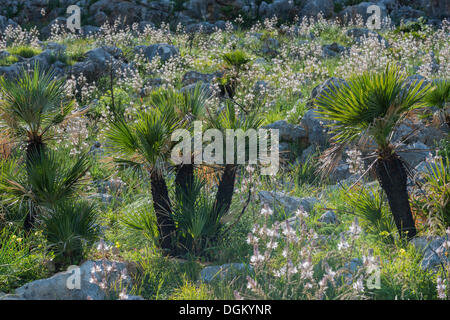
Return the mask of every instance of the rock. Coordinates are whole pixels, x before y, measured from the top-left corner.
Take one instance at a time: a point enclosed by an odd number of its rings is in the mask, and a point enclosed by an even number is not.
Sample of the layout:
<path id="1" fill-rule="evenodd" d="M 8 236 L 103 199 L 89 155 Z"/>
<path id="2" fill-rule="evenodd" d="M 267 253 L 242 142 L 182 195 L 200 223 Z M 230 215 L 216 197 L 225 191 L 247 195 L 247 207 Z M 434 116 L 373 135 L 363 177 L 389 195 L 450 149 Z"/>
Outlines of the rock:
<path id="1" fill-rule="evenodd" d="M 86 57 L 84 61 L 75 63 L 72 67 L 71 71 L 74 75 L 78 75 L 82 74 L 90 81 L 95 81 L 107 72 L 110 68 L 111 64 L 114 65 L 114 70 L 120 70 L 124 72 L 130 71 L 131 67 L 119 59 L 123 56 L 123 52 L 119 48 L 115 47 L 104 47 L 98 48 L 88 51 L 85 55 Z"/>
<path id="2" fill-rule="evenodd" d="M 202 281 L 208 283 L 214 280 L 218 279 L 222 280 L 227 279 L 234 276 L 248 272 L 251 272 L 252 268 L 242 263 L 229 263 L 219 266 L 209 266 L 202 269 L 200 276 Z"/>
<path id="3" fill-rule="evenodd" d="M 102 155 L 105 153 L 105 150 L 101 147 L 101 143 L 98 141 L 96 141 L 93 146 L 91 146 L 89 153 L 95 156 Z"/>
<path id="4" fill-rule="evenodd" d="M 215 32 L 218 29 L 216 25 L 208 22 L 200 22 L 198 23 L 193 23 L 186 26 L 185 31 L 188 33 L 198 33 L 211 34 Z"/>
<path id="5" fill-rule="evenodd" d="M 433 126 L 425 126 L 418 130 L 417 139 L 417 141 L 422 143 L 423 144 L 432 146 L 436 145 L 436 143 L 443 139 L 447 138 L 449 135 L 449 128 L 444 126 L 437 128 Z"/>
<path id="6" fill-rule="evenodd" d="M 287 216 L 291 215 L 301 207 L 307 212 L 311 212 L 315 204 L 319 202 L 319 200 L 313 197 L 301 198 L 288 196 L 282 192 L 276 191 L 272 192 L 268 191 L 260 191 L 258 195 L 260 200 L 263 204 L 267 204 L 275 211 L 279 211 L 280 208 Z"/>
<path id="7" fill-rule="evenodd" d="M 274 0 L 269 5 L 266 1 L 261 2 L 258 10 L 260 18 L 264 19 L 269 18 L 276 17 L 282 20 L 286 20 L 293 19 L 298 12 L 298 11 L 294 4 L 293 0 Z"/>
<path id="8" fill-rule="evenodd" d="M 82 30 L 82 34 L 85 36 L 93 36 L 98 33 L 100 32 L 100 27 L 89 25 L 83 25 L 85 26 L 81 26 Z"/>
<path id="9" fill-rule="evenodd" d="M 182 79 L 182 84 L 185 86 L 199 82 L 209 83 L 214 81 L 213 80 L 216 78 L 218 78 L 222 76 L 222 72 L 219 72 L 208 74 L 203 73 L 195 71 L 187 71 L 189 72 L 185 73 Z"/>
<path id="10" fill-rule="evenodd" d="M 328 177 L 328 182 L 332 184 L 337 183 L 341 181 L 343 181 L 351 177 L 353 175 L 352 174 L 349 169 L 349 164 L 343 161 L 341 161 L 336 168 L 332 171 Z"/>
<path id="11" fill-rule="evenodd" d="M 123 190 L 124 189 L 126 185 L 122 180 L 118 179 L 111 179 L 107 181 L 97 180 L 98 181 L 93 181 L 93 184 L 97 187 L 97 191 L 101 194 L 105 194 L 110 192 L 112 193 L 116 193 Z"/>
<path id="12" fill-rule="evenodd" d="M 44 49 L 48 49 L 49 50 L 53 53 L 57 55 L 62 55 L 66 52 L 67 46 L 65 45 L 54 42 L 48 42 L 48 43 L 44 45 Z"/>
<path id="13" fill-rule="evenodd" d="M 448 258 L 445 258 L 447 250 L 444 247 L 444 242 L 447 240 L 443 237 L 416 237 L 409 242 L 414 245 L 417 250 L 423 254 L 423 258 L 421 264 L 421 268 L 424 270 L 434 269 L 440 266 L 442 262 L 443 264 L 449 263 Z M 448 259 L 446 261 L 442 259 Z M 442 252 L 439 254 L 440 250 Z"/>
<path id="14" fill-rule="evenodd" d="M 147 46 L 136 46 L 135 48 L 135 52 L 138 53 L 143 53 L 144 55 L 148 60 L 148 61 L 152 61 L 156 56 L 160 57 L 161 62 L 165 62 L 170 59 L 174 57 L 179 56 L 179 50 L 175 46 L 163 43 L 158 43 L 160 44 L 155 44 Z"/>
<path id="15" fill-rule="evenodd" d="M 327 224 L 337 224 L 338 221 L 336 215 L 334 211 L 330 210 L 321 215 L 321 217 L 317 220 L 320 222 Z"/>
<path id="16" fill-rule="evenodd" d="M 393 10 L 390 15 L 391 19 L 396 23 L 400 23 L 402 20 L 406 21 L 418 18 L 425 15 L 424 11 L 414 9 L 409 6 L 402 6 L 397 9 Z"/>
<path id="17" fill-rule="evenodd" d="M 150 95 L 152 91 L 162 86 L 166 81 L 160 78 L 149 78 L 151 79 L 146 79 L 144 85 L 141 89 L 140 91 L 140 95 L 141 97 L 145 97 Z"/>
<path id="18" fill-rule="evenodd" d="M 269 90 L 270 92 L 270 87 L 269 83 L 263 80 L 260 80 L 256 81 L 253 87 L 253 90 L 252 90 L 256 97 L 257 96 L 261 96 L 265 95 Z"/>
<path id="19" fill-rule="evenodd" d="M 184 10 L 183 13 L 192 18 L 203 21 L 213 21 L 219 19 L 219 7 L 215 0 L 188 0 L 183 3 Z"/>
<path id="20" fill-rule="evenodd" d="M 264 41 L 261 50 L 262 55 L 277 56 L 278 54 L 277 48 L 278 49 L 280 45 L 278 40 L 273 38 L 269 38 L 265 40 Z"/>
<path id="21" fill-rule="evenodd" d="M 301 155 L 298 159 L 297 162 L 301 164 L 304 163 L 309 159 L 314 156 L 314 155 L 317 151 L 317 147 L 313 145 L 310 145 L 302 151 Z"/>
<path id="22" fill-rule="evenodd" d="M 10 53 L 7 51 L 2 51 L 4 50 L 0 51 L 0 59 L 3 59 L 8 57 L 9 55 L 10 57 Z"/>
<path id="23" fill-rule="evenodd" d="M 67 32 L 71 32 L 67 29 L 67 19 L 64 17 L 58 17 L 53 20 L 46 26 L 41 29 L 40 32 L 43 37 L 46 38 L 50 37 L 51 34 L 53 29 Z"/>
<path id="24" fill-rule="evenodd" d="M 102 261 L 87 261 L 77 269 L 69 271 L 60 272 L 47 279 L 36 280 L 16 289 L 15 293 L 20 297 L 27 300 L 85 300 L 89 299 L 96 300 L 104 300 L 106 297 L 105 293 L 97 284 L 89 282 L 92 276 L 91 271 L 96 264 L 100 271 L 96 275 L 98 282 L 103 279 L 104 270 Z M 120 262 L 106 261 L 106 266 L 111 266 L 116 269 L 110 272 L 108 276 L 110 289 L 118 282 L 121 272 L 126 272 L 126 268 L 125 264 Z M 131 285 L 129 278 L 122 282 L 125 288 Z M 77 288 L 77 276 L 79 276 L 79 288 Z"/>
<path id="25" fill-rule="evenodd" d="M 333 77 L 331 77 L 325 81 L 321 84 L 317 85 L 312 91 L 311 94 L 311 100 L 313 100 L 325 93 L 331 93 L 330 88 L 334 90 L 334 87 L 338 88 L 343 85 L 346 85 L 347 83 L 344 79 Z"/>
<path id="26" fill-rule="evenodd" d="M 275 122 L 268 125 L 264 126 L 265 129 L 272 129 L 279 130 L 280 141 L 285 142 L 295 142 L 306 138 L 307 137 L 305 129 L 298 125 L 291 124 L 284 120 L 279 120 Z"/>
<path id="27" fill-rule="evenodd" d="M 108 21 L 108 16 L 102 11 L 100 10 L 96 12 L 96 13 L 93 17 L 96 26 L 101 26 Z"/>
<path id="28" fill-rule="evenodd" d="M 130 295 L 128 296 L 124 299 L 121 300 L 145 300 L 142 296 L 138 296 Z"/>
<path id="29" fill-rule="evenodd" d="M 333 44 L 322 46 L 322 56 L 325 58 L 329 57 L 333 57 L 337 56 L 342 53 L 346 51 L 346 48 L 336 43 L 331 43 Z"/>
<path id="30" fill-rule="evenodd" d="M 432 18 L 438 19 L 442 19 L 450 17 L 450 3 L 446 0 L 412 0 L 408 1 L 408 5 L 415 9 L 424 10 L 427 15 Z"/>
<path id="31" fill-rule="evenodd" d="M 101 13 L 105 13 L 107 15 L 108 21 L 115 21 L 120 18 L 125 23 L 130 24 L 144 20 L 155 21 L 155 22 L 161 19 L 167 19 L 169 12 L 169 3 L 161 1 L 151 2 L 146 5 L 139 3 L 139 4 L 134 1 L 128 1 L 118 0 L 114 1 L 108 0 L 99 0 L 90 5 L 89 10 L 89 16 L 94 17 L 100 12 L 100 16 L 99 23 L 103 22 L 104 15 Z"/>
<path id="32" fill-rule="evenodd" d="M 301 15 L 306 16 L 311 16 L 316 17 L 319 13 L 323 14 L 325 18 L 331 18 L 334 14 L 334 2 L 331 0 L 310 0 L 312 1 L 308 1 L 301 11 Z"/>
<path id="33" fill-rule="evenodd" d="M 0 296 L 0 301 L 3 300 L 26 300 L 26 299 L 19 295 L 13 294 L 6 294 L 2 296 Z"/>
<path id="34" fill-rule="evenodd" d="M 318 114 L 316 109 L 309 109 L 305 114 L 300 122 L 300 126 L 304 128 L 306 131 L 309 143 L 313 145 L 322 146 L 327 146 L 330 137 L 328 133 L 329 129 L 325 126 L 325 122 L 319 118 L 319 114 Z"/>
<path id="35" fill-rule="evenodd" d="M 404 147 L 400 146 L 399 149 L 402 149 L 398 153 L 402 159 L 406 161 L 410 166 L 414 167 L 418 165 L 418 164 L 426 159 L 428 155 L 432 150 L 426 145 L 420 142 L 415 142 L 415 143 L 408 145 L 404 145 Z"/>
<path id="36" fill-rule="evenodd" d="M 13 65 L 0 67 L 0 76 L 3 76 L 8 79 L 13 79 L 17 77 L 20 73 L 20 67 L 18 63 L 14 64 Z"/>
<path id="37" fill-rule="evenodd" d="M 398 125 L 394 130 L 393 136 L 392 137 L 392 141 L 398 142 L 402 141 L 406 143 L 414 142 L 414 137 L 413 133 L 414 129 L 413 130 L 414 124 L 410 121 L 404 121 Z"/>
<path id="38" fill-rule="evenodd" d="M 353 38 L 357 43 L 361 43 L 364 38 L 374 37 L 377 38 L 378 41 L 386 46 L 388 45 L 388 42 L 381 36 L 376 32 L 365 28 L 354 28 L 347 30 L 346 35 Z"/>
<path id="39" fill-rule="evenodd" d="M 308 140 L 310 144 L 314 144 L 320 146 L 326 146 L 328 143 L 329 137 L 328 133 L 329 129 L 325 126 L 328 122 L 321 120 L 319 114 L 317 113 L 317 109 L 309 109 L 305 114 L 301 120 L 300 124 L 306 131 L 308 136 Z M 307 105 L 311 108 L 314 107 L 314 100 L 319 97 L 323 94 L 332 92 L 330 90 L 332 90 L 346 84 L 346 81 L 343 79 L 333 77 L 328 79 L 324 82 L 313 89 L 311 93 L 311 98 Z"/>
<path id="40" fill-rule="evenodd" d="M 0 32 L 4 32 L 8 26 L 16 27 L 19 25 L 16 22 L 11 19 L 8 19 L 7 17 L 0 15 Z"/>

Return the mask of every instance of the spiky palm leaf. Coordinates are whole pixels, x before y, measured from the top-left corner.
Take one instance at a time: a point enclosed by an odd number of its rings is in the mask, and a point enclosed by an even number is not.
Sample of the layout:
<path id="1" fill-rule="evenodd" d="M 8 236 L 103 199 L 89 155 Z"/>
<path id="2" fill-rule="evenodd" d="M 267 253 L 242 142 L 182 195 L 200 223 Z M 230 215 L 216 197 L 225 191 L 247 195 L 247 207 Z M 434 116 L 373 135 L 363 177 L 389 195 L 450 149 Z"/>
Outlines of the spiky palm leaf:
<path id="1" fill-rule="evenodd" d="M 85 202 L 61 202 L 50 208 L 43 213 L 44 234 L 50 246 L 55 253 L 57 262 L 63 264 L 75 264 L 79 263 L 82 256 L 83 250 L 91 245 L 97 240 L 100 233 L 99 225 L 97 223 L 97 213 L 93 205 Z"/>
<path id="2" fill-rule="evenodd" d="M 424 106 L 423 100 L 429 88 L 429 85 L 423 85 L 423 80 L 408 84 L 405 77 L 397 67 L 387 66 L 384 72 L 380 73 L 369 72 L 349 79 L 346 84 L 337 87 L 333 85 L 315 100 L 315 104 L 322 119 L 330 123 L 326 124 L 331 128 L 333 142 L 347 144 L 368 136 L 375 140 L 380 149 L 386 147 L 390 144 L 391 135 L 395 126 L 402 117 L 406 111 Z"/>
<path id="3" fill-rule="evenodd" d="M 55 79 L 55 73 L 51 71 L 44 71 L 36 64 L 33 71 L 22 70 L 20 76 L 16 79 L 12 79 L 0 78 L 0 91 L 2 98 L 0 102 L 0 121 L 11 130 L 11 135 L 28 144 L 40 143 L 51 135 L 48 135 L 54 126 L 60 123 L 66 118 L 73 108 L 73 100 L 66 97 L 64 79 Z"/>
<path id="4" fill-rule="evenodd" d="M 42 211 L 41 207 L 50 207 L 55 205 L 60 202 L 74 197 L 82 185 L 82 179 L 85 175 L 89 167 L 89 161 L 86 155 L 82 155 L 73 162 L 62 156 L 48 150 L 47 152 L 39 154 L 34 154 L 33 158 L 24 164 L 14 162 L 4 171 L 0 180 L 0 191 L 3 195 L 2 200 L 3 205 L 9 206 L 14 205 L 26 206 L 31 213 L 36 214 Z"/>

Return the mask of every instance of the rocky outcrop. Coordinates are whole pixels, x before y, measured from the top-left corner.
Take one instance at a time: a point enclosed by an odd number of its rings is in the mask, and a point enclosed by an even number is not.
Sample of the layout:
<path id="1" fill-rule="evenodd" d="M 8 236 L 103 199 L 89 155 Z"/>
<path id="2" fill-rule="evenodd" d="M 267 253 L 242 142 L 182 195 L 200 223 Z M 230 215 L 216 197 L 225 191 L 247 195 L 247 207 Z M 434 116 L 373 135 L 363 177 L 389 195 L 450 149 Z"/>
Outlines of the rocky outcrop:
<path id="1" fill-rule="evenodd" d="M 108 297 L 111 298 L 110 293 L 118 283 L 121 288 L 131 288 L 131 281 L 127 273 L 127 267 L 125 263 L 104 260 L 98 261 L 88 261 L 82 264 L 80 267 L 74 266 L 67 271 L 58 273 L 49 278 L 33 281 L 15 290 L 15 294 L 0 297 L 0 300 L 5 299 L 36 300 L 103 300 Z M 127 298 L 132 300 L 141 299 L 140 297 L 128 296 L 123 296 L 123 298 Z M 99 285 L 103 282 L 105 286 Z"/>
<path id="2" fill-rule="evenodd" d="M 157 56 L 160 58 L 161 62 L 165 62 L 171 58 L 179 56 L 179 49 L 172 45 L 167 44 L 163 43 L 158 43 L 160 44 L 155 44 L 147 46 L 136 46 L 134 50 L 137 53 L 142 53 L 149 62 L 153 60 Z"/>
<path id="3" fill-rule="evenodd" d="M 282 192 L 276 191 L 260 191 L 258 195 L 260 200 L 262 204 L 266 204 L 270 207 L 276 212 L 280 212 L 286 214 L 286 216 L 290 216 L 294 214 L 298 209 L 302 209 L 307 212 L 311 212 L 315 204 L 319 202 L 319 200 L 313 197 L 301 198 L 289 196 Z"/>

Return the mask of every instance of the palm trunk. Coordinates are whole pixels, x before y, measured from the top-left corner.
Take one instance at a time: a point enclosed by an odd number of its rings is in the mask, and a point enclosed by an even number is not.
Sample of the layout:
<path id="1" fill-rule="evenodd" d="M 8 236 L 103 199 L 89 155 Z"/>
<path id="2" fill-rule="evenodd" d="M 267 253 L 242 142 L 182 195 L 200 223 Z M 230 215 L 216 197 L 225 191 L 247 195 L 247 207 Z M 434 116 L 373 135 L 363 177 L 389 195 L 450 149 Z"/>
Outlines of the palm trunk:
<path id="1" fill-rule="evenodd" d="M 168 250 L 170 253 L 174 251 L 174 247 L 172 242 L 175 234 L 175 225 L 171 215 L 172 213 L 170 201 L 167 186 L 163 176 L 156 172 L 152 172 L 151 177 L 151 189 L 154 209 L 157 220 L 158 228 L 160 239 L 160 247 L 164 250 Z"/>
<path id="2" fill-rule="evenodd" d="M 416 229 L 409 202 L 409 197 L 407 189 L 407 174 L 404 166 L 402 162 L 396 154 L 393 154 L 386 157 L 381 157 L 377 162 L 375 166 L 376 174 L 382 188 L 385 192 L 387 196 L 391 211 L 393 215 L 396 226 L 401 236 L 407 235 L 408 240 L 412 238 L 416 235 Z"/>
<path id="3" fill-rule="evenodd" d="M 179 197 L 183 197 L 189 194 L 192 184 L 194 180 L 194 168 L 193 164 L 182 164 L 177 167 L 177 169 L 175 181 L 177 196 Z"/>
<path id="4" fill-rule="evenodd" d="M 40 158 L 45 149 L 45 145 L 39 138 L 38 140 L 29 142 L 26 149 L 26 167 L 29 174 L 32 169 L 32 162 Z M 24 225 L 24 229 L 29 232 L 33 227 L 36 221 L 37 212 L 37 208 L 32 204 L 30 204 L 28 213 L 25 218 Z"/>
<path id="5" fill-rule="evenodd" d="M 234 165 L 226 164 L 225 168 L 220 181 L 219 184 L 214 206 L 214 212 L 217 214 L 223 214 L 227 213 L 230 207 L 234 191 L 234 187 L 236 176 L 237 167 Z"/>

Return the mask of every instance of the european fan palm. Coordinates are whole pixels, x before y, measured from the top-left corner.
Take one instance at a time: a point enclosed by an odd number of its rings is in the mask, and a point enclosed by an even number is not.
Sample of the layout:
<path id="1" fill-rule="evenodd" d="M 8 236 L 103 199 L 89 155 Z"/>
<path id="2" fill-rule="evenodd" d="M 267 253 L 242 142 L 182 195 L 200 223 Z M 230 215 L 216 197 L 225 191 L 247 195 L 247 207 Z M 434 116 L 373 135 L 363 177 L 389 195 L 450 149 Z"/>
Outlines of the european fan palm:
<path id="1" fill-rule="evenodd" d="M 257 112 L 253 112 L 246 115 L 238 114 L 235 109 L 233 102 L 227 99 L 225 107 L 216 115 L 211 115 L 208 119 L 209 127 L 221 130 L 225 137 L 227 130 L 241 130 L 248 133 L 248 130 L 260 128 L 262 122 Z M 223 173 L 220 179 L 214 207 L 214 211 L 226 213 L 230 209 L 238 166 L 236 159 L 235 159 L 234 163 L 227 163 L 226 158 L 226 146 L 222 149 L 224 150 Z M 235 147 L 234 153 L 236 158 L 238 151 Z"/>
<path id="2" fill-rule="evenodd" d="M 33 71 L 28 71 L 23 69 L 17 79 L 8 79 L 0 78 L 0 96 L 3 98 L 0 101 L 0 125 L 9 129 L 9 137 L 16 137 L 18 141 L 26 143 L 27 162 L 32 157 L 33 153 L 40 153 L 44 150 L 45 144 L 45 140 L 49 138 L 53 127 L 61 123 L 71 111 L 73 106 L 73 100 L 66 97 L 63 79 L 56 79 L 53 71 L 44 71 L 36 64 Z"/>
<path id="3" fill-rule="evenodd" d="M 98 237 L 100 232 L 99 226 L 97 223 L 97 213 L 93 205 L 86 202 L 61 202 L 43 213 L 43 221 L 45 225 L 44 231 L 44 235 L 55 253 L 55 260 L 58 264 L 67 265 L 75 264 L 79 263 L 82 257 L 83 250 L 93 244 Z"/>
<path id="4" fill-rule="evenodd" d="M 179 120 L 179 126 L 192 132 L 193 128 L 193 122 L 204 117 L 205 113 L 205 105 L 210 98 L 210 94 L 198 84 L 193 89 L 180 92 L 172 89 L 168 89 L 163 91 L 158 91 L 151 95 L 150 100 L 150 105 L 160 108 L 157 106 L 171 106 L 175 111 L 176 116 Z M 191 158 L 191 163 L 184 163 L 177 165 L 175 183 L 177 187 L 176 190 L 187 195 L 194 178 L 194 164 Z"/>
<path id="5" fill-rule="evenodd" d="M 405 78 L 398 68 L 387 66 L 384 72 L 378 73 L 369 72 L 352 78 L 345 84 L 338 88 L 334 86 L 317 98 L 315 103 L 323 120 L 330 121 L 328 125 L 333 135 L 332 140 L 336 145 L 327 151 L 330 162 L 325 162 L 325 167 L 330 168 L 338 157 L 338 153 L 344 149 L 348 144 L 357 142 L 365 145 L 370 138 L 376 145 L 376 160 L 374 166 L 377 178 L 386 194 L 397 228 L 403 236 L 406 232 L 409 239 L 417 233 L 409 202 L 407 187 L 407 171 L 404 163 L 397 153 L 391 139 L 395 126 L 408 110 L 423 106 L 423 101 L 429 87 L 418 81 L 408 85 Z"/>
<path id="6" fill-rule="evenodd" d="M 15 205 L 27 209 L 27 215 L 25 221 L 25 229 L 30 230 L 39 214 L 46 208 L 53 207 L 60 202 L 74 197 L 81 186 L 81 179 L 86 173 L 89 167 L 89 162 L 87 156 L 83 155 L 73 162 L 66 156 L 48 150 L 45 152 L 32 154 L 30 160 L 22 164 L 11 160 L 8 169 L 4 171 L 0 179 L 0 193 L 3 193 L 2 201 L 4 205 L 9 206 Z M 6 167 L 8 163 L 2 164 Z"/>
<path id="7" fill-rule="evenodd" d="M 126 123 L 125 120 L 116 119 L 116 121 L 111 123 L 107 137 L 112 141 L 112 150 L 120 156 L 114 160 L 118 163 L 131 167 L 137 170 L 145 169 L 150 175 L 153 204 L 157 220 L 160 239 L 160 245 L 162 249 L 173 251 L 173 245 L 172 241 L 175 231 L 175 226 L 172 216 L 172 212 L 168 189 L 164 176 L 165 168 L 171 153 L 171 135 L 180 125 L 174 105 L 168 103 L 166 104 L 161 104 L 157 107 L 152 107 L 150 110 L 138 113 L 135 123 Z"/>

